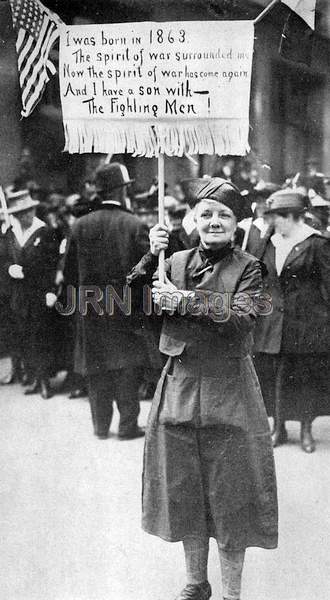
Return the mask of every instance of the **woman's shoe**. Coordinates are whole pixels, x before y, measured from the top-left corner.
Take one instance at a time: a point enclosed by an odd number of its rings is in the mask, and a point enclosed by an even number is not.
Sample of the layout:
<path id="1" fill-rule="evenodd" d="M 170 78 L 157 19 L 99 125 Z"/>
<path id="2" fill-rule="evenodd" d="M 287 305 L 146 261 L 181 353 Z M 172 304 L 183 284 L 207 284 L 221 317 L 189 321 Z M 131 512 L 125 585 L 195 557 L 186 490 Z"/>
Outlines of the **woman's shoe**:
<path id="1" fill-rule="evenodd" d="M 281 427 L 276 427 L 276 428 L 273 435 L 272 436 L 272 440 L 273 446 L 274 448 L 284 444 L 287 443 L 288 439 L 288 434 L 284 423 L 279 426 Z"/>
<path id="2" fill-rule="evenodd" d="M 307 453 L 313 453 L 315 450 L 315 442 L 312 436 L 312 423 L 309 421 L 303 421 L 301 424 L 301 446 L 303 451 Z"/>
<path id="3" fill-rule="evenodd" d="M 76 388 L 71 391 L 68 397 L 70 399 L 76 399 L 81 398 L 87 396 L 87 390 L 80 388 Z"/>
<path id="4" fill-rule="evenodd" d="M 47 399 L 51 398 L 53 394 L 51 389 L 50 386 L 49 380 L 43 379 L 40 382 L 40 386 L 41 396 L 43 399 Z"/>
<path id="5" fill-rule="evenodd" d="M 30 395 L 37 394 L 40 390 L 40 381 L 37 379 L 36 379 L 31 383 L 32 384 L 25 388 L 24 395 Z"/>
<path id="6" fill-rule="evenodd" d="M 211 587 L 208 581 L 204 582 L 199 584 L 187 584 L 186 586 L 176 598 L 176 600 L 210 600 L 212 593 Z"/>
<path id="7" fill-rule="evenodd" d="M 22 374 L 21 380 L 21 384 L 25 387 L 31 385 L 32 385 L 33 381 L 29 375 L 28 373 L 24 372 Z"/>

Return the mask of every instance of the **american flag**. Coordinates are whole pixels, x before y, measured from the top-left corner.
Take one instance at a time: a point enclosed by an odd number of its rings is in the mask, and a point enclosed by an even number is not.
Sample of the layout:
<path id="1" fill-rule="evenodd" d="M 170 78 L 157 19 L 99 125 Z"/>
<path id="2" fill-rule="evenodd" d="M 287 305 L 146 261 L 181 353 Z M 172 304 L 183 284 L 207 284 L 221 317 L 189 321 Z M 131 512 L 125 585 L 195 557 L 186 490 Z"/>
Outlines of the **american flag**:
<path id="1" fill-rule="evenodd" d="M 48 73 L 55 74 L 56 68 L 49 59 L 49 54 L 52 47 L 59 35 L 59 28 L 63 23 L 57 15 L 48 9 L 38 0 L 10 0 L 13 22 L 13 26 L 17 33 L 16 45 L 20 86 L 22 95 L 22 109 L 21 113 L 23 117 L 29 116 L 41 98 L 45 87 L 50 78 Z"/>

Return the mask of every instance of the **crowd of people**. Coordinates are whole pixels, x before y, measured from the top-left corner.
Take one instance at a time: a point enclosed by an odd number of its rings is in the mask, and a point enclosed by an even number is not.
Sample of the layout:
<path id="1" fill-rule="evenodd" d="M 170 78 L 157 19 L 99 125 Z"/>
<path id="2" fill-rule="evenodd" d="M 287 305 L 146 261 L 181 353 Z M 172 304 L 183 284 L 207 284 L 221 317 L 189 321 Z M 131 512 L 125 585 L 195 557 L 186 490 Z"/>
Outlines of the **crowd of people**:
<path id="1" fill-rule="evenodd" d="M 176 600 L 208 600 L 212 593 L 207 573 L 209 538 L 214 537 L 218 544 L 224 600 L 239 600 L 246 547 L 273 548 L 277 546 L 277 494 L 272 447 L 287 443 L 286 420 L 301 422 L 301 447 L 307 454 L 316 450 L 311 428 L 315 417 L 330 414 L 330 270 L 329 181 L 311 164 L 307 175 L 295 174 L 281 185 L 260 180 L 245 160 L 238 169 L 230 158 L 218 173 L 181 180 L 172 191 L 165 189 L 165 222 L 158 223 L 157 205 L 158 183 L 154 178 L 148 191 L 131 195 L 132 182 L 126 167 L 116 161 L 100 165 L 81 193 L 64 196 L 55 192 L 42 198 L 37 184 L 21 177 L 7 189 L 2 201 L 0 247 L 1 353 L 10 357 L 12 369 L 0 383 L 20 382 L 26 395 L 39 393 L 46 400 L 55 392 L 53 377 L 64 370 L 71 400 L 88 394 L 94 433 L 100 440 L 108 439 L 115 401 L 119 411 L 118 439 L 128 440 L 146 436 L 143 475 L 143 529 L 166 540 L 183 542 L 187 582 Z M 146 431 L 138 425 L 141 398 L 153 400 Z M 267 417 L 273 417 L 272 435 Z"/>
<path id="2" fill-rule="evenodd" d="M 51 379 L 62 370 L 67 373 L 64 383 L 71 399 L 89 395 L 95 434 L 102 439 L 108 436 L 112 415 L 112 401 L 116 400 L 121 416 L 118 436 L 128 438 L 144 435 L 138 426 L 139 400 L 152 398 L 165 360 L 158 348 L 162 318 L 158 313 L 146 319 L 141 306 L 141 299 L 133 297 L 133 310 L 126 316 L 118 305 L 112 316 L 88 307 L 89 297 L 98 288 L 99 300 L 109 284 L 122 299 L 127 276 L 149 248 L 148 232 L 152 232 L 158 222 L 158 183 L 156 177 L 145 192 L 134 194 L 127 169 L 117 162 L 97 168 L 94 179 L 84 182 L 80 192 L 66 196 L 58 192 L 47 193 L 22 170 L 14 183 L 5 190 L 9 214 L 1 213 L 2 225 L 0 242 L 1 302 L 0 352 L 10 356 L 12 369 L 0 383 L 20 382 L 26 395 L 40 392 L 43 398 L 49 398 L 56 391 Z M 268 415 L 274 417 L 273 446 L 287 442 L 286 420 L 299 420 L 301 424 L 301 444 L 306 453 L 314 451 L 315 445 L 312 435 L 312 420 L 319 415 L 330 414 L 329 377 L 330 324 L 329 317 L 330 280 L 329 239 L 330 181 L 317 171 L 315 161 L 311 161 L 305 174 L 289 175 L 282 185 L 260 180 L 257 171 L 245 160 L 237 164 L 229 157 L 212 176 L 234 185 L 240 196 L 240 204 L 236 212 L 237 224 L 230 243 L 262 261 L 264 271 L 263 286 L 272 298 L 272 314 L 257 319 L 254 336 L 253 356 Z M 165 223 L 168 231 L 167 258 L 178 252 L 198 247 L 201 239 L 196 226 L 196 206 L 199 202 L 191 178 L 181 180 L 170 190 L 165 188 Z M 68 286 L 72 286 L 80 304 L 74 314 L 65 314 Z M 87 307 L 87 316 L 80 311 L 83 301 Z M 206 181 L 211 180 L 211 175 L 203 175 Z"/>

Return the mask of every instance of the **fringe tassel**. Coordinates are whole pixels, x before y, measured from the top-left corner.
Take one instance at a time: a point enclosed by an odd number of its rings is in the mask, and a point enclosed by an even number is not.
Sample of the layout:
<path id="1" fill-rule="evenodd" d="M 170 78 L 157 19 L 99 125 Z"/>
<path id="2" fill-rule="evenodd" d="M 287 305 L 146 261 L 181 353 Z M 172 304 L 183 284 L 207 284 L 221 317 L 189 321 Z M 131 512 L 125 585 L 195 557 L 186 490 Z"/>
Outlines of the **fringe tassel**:
<path id="1" fill-rule="evenodd" d="M 130 153 L 134 156 L 157 157 L 161 153 L 171 156 L 182 156 L 186 154 L 234 155 L 243 156 L 249 151 L 248 137 L 249 131 L 249 123 L 247 119 L 224 119 L 222 120 L 211 120 L 185 121 L 169 123 L 158 122 L 154 124 L 149 122 L 139 122 L 126 120 L 126 122 L 85 120 L 64 120 L 65 142 L 64 151 L 71 153 L 100 153 L 113 154 Z"/>

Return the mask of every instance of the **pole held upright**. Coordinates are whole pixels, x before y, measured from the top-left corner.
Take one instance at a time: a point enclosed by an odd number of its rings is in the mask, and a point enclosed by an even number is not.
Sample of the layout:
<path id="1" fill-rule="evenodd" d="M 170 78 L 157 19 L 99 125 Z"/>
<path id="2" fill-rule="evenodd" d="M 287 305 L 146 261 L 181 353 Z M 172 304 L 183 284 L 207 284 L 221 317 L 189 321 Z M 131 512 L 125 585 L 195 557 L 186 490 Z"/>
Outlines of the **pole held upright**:
<path id="1" fill-rule="evenodd" d="M 165 225 L 165 208 L 164 204 L 165 188 L 165 159 L 164 154 L 160 153 L 158 159 L 158 203 L 159 225 Z M 165 252 L 166 251 L 162 250 L 159 255 L 158 266 L 158 271 L 159 275 L 158 278 L 160 282 L 165 283 Z"/>

